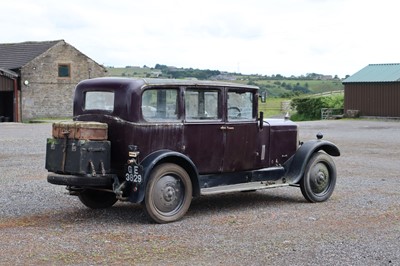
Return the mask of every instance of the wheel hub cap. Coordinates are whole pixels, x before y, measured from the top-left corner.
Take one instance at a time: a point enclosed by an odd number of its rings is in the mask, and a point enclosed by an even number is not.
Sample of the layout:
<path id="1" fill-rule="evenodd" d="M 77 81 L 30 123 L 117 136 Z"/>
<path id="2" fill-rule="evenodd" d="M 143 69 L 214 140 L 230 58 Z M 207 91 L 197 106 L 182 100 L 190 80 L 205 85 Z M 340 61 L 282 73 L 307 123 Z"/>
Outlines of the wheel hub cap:
<path id="1" fill-rule="evenodd" d="M 326 191 L 328 189 L 329 185 L 329 172 L 325 164 L 319 163 L 314 168 L 312 172 L 311 185 L 311 189 L 316 193 L 322 193 Z"/>
<path id="2" fill-rule="evenodd" d="M 164 189 L 162 195 L 163 193 L 163 197 L 166 202 L 170 202 L 174 200 L 175 196 L 176 193 L 174 188 L 172 187 L 168 187 Z"/>
<path id="3" fill-rule="evenodd" d="M 183 195 L 184 191 L 181 183 L 179 179 L 171 175 L 167 175 L 160 178 L 156 184 L 156 188 L 153 195 L 155 207 L 161 212 L 166 213 L 174 212 L 179 209 L 179 208 L 182 203 Z"/>

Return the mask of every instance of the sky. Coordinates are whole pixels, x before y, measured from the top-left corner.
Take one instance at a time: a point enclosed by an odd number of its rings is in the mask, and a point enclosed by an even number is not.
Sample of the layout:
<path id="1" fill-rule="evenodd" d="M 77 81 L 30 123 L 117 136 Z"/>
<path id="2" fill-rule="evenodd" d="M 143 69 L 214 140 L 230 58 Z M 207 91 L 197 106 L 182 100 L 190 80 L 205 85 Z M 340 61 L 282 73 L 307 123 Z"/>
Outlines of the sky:
<path id="1" fill-rule="evenodd" d="M 400 63 L 400 36 L 398 32 L 398 7 L 400 3 L 396 0 L 205 0 L 198 1 L 184 0 L 73 0 L 65 1 L 43 0 L 0 0 L 1 13 L 0 18 L 1 32 L 0 43 L 15 43 L 29 41 L 46 41 L 62 39 L 103 66 L 123 67 L 128 66 L 144 66 L 153 67 L 157 64 L 180 67 L 216 70 L 248 74 L 298 76 L 314 73 L 343 77 L 355 73 L 369 64 L 392 63 Z"/>

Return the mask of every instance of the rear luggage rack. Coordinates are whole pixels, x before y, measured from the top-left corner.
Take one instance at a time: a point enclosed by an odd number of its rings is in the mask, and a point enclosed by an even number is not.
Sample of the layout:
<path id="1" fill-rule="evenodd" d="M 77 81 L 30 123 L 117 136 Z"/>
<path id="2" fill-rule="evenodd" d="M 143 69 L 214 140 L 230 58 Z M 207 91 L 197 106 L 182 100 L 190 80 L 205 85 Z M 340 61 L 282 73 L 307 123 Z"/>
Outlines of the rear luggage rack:
<path id="1" fill-rule="evenodd" d="M 114 179 L 114 175 L 110 174 L 104 175 L 105 176 L 99 175 L 95 176 L 89 175 L 83 175 L 85 176 L 77 175 L 66 175 L 53 173 L 49 173 L 47 179 L 48 182 L 52 184 L 59 185 L 73 186 L 82 187 L 109 187 L 113 185 Z"/>

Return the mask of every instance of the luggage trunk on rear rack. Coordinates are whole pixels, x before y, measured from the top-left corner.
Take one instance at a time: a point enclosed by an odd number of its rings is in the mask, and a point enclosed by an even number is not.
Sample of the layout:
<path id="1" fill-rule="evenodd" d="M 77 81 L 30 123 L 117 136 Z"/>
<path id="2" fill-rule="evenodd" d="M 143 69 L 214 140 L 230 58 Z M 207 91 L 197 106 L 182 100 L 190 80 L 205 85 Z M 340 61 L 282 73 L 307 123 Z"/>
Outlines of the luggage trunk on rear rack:
<path id="1" fill-rule="evenodd" d="M 104 175 L 110 172 L 110 157 L 111 143 L 107 139 L 107 123 L 74 121 L 72 122 L 59 122 L 53 124 L 53 138 L 47 138 L 46 155 L 46 169 L 51 172 L 62 174 L 91 175 L 91 176 Z"/>

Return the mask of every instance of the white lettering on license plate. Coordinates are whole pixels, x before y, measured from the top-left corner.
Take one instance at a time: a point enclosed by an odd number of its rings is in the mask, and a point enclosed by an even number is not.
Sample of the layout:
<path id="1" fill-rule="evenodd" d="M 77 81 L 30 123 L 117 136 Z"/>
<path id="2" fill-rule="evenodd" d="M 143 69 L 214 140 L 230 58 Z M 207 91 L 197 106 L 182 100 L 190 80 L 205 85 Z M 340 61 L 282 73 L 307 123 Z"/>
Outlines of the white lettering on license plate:
<path id="1" fill-rule="evenodd" d="M 135 165 L 134 166 L 128 165 L 127 172 L 125 175 L 126 181 L 131 182 L 138 183 L 142 183 L 142 176 L 140 173 L 140 171 L 139 166 Z"/>

